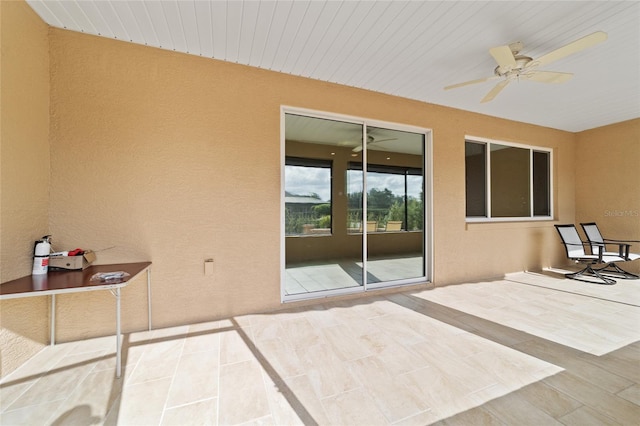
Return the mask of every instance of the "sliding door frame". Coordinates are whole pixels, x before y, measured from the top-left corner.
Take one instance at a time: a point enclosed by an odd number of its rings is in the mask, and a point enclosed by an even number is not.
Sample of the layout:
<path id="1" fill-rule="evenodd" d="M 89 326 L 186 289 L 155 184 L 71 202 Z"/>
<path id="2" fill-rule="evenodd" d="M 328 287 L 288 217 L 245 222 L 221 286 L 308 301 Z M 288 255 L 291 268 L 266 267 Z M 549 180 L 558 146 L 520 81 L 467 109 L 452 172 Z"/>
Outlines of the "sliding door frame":
<path id="1" fill-rule="evenodd" d="M 432 129 L 403 124 L 319 111 L 283 105 L 280 112 L 280 179 L 281 183 L 280 192 L 280 278 L 281 299 L 282 303 L 295 301 L 329 297 L 357 293 L 363 293 L 367 291 L 398 286 L 432 282 L 433 276 L 433 166 Z M 286 272 L 285 200 L 286 122 L 286 114 L 292 114 L 321 119 L 341 121 L 362 126 L 363 166 L 363 229 L 362 250 L 363 272 L 363 285 L 359 286 L 305 293 L 287 295 L 285 290 Z M 368 127 L 373 127 L 421 134 L 424 138 L 423 160 L 424 198 L 423 237 L 423 258 L 424 276 L 378 283 L 367 283 L 367 262 L 368 238 L 365 225 L 367 216 L 367 181 L 366 177 L 368 164 L 367 155 L 366 137 Z"/>

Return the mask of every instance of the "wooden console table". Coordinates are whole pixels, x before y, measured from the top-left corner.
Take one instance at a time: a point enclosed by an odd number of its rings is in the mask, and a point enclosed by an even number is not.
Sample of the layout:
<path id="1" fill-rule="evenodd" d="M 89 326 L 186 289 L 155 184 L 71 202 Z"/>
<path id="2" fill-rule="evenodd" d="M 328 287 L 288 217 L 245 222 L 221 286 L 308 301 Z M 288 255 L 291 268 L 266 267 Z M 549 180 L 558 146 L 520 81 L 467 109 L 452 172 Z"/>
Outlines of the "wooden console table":
<path id="1" fill-rule="evenodd" d="M 55 345 L 55 297 L 59 294 L 73 293 L 89 291 L 109 290 L 116 297 L 116 377 L 121 377 L 121 351 L 120 292 L 128 283 L 146 270 L 147 276 L 148 308 L 148 326 L 150 331 L 152 327 L 151 320 L 151 303 L 150 270 L 151 262 L 143 262 L 139 263 L 112 264 L 102 265 L 93 265 L 82 271 L 51 271 L 47 274 L 41 275 L 30 275 L 0 284 L 0 300 L 18 298 L 42 296 L 51 295 L 51 317 L 50 330 L 51 336 L 50 341 L 51 345 Z M 130 275 L 121 279 L 95 283 L 89 280 L 95 273 L 104 272 L 114 272 L 123 271 Z"/>

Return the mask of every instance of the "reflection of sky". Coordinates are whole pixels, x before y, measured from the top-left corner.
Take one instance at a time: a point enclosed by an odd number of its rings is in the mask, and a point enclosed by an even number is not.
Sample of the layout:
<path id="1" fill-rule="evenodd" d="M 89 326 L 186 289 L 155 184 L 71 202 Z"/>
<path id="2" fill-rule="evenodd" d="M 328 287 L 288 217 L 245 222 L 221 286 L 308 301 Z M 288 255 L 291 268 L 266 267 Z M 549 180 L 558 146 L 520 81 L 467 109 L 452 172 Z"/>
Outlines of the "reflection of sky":
<path id="1" fill-rule="evenodd" d="M 330 201 L 331 197 L 330 188 L 331 188 L 330 169 L 326 168 L 295 166 L 285 166 L 285 191 L 295 195 L 306 196 L 314 193 L 318 194 L 323 201 Z"/>
<path id="2" fill-rule="evenodd" d="M 292 194 L 304 196 L 314 193 L 318 194 L 323 201 L 330 201 L 331 197 L 330 190 L 331 186 L 330 169 L 326 168 L 307 167 L 297 166 L 285 166 L 285 191 Z M 375 189 L 381 190 L 388 189 L 396 196 L 404 196 L 404 176 L 384 173 L 377 173 L 369 172 L 367 182 L 368 190 Z M 348 172 L 347 193 L 362 192 L 362 171 L 356 171 L 352 170 Z M 409 196 L 419 199 L 422 191 L 422 176 L 408 176 L 407 181 L 407 191 Z"/>
<path id="3" fill-rule="evenodd" d="M 377 173 L 369 172 L 367 182 L 368 192 L 372 189 L 382 190 L 389 189 L 395 196 L 404 196 L 404 176 L 384 173 Z M 422 191 L 422 176 L 408 176 L 407 183 L 407 192 L 410 197 L 419 198 Z M 348 193 L 362 192 L 362 171 L 349 171 L 348 188 Z"/>

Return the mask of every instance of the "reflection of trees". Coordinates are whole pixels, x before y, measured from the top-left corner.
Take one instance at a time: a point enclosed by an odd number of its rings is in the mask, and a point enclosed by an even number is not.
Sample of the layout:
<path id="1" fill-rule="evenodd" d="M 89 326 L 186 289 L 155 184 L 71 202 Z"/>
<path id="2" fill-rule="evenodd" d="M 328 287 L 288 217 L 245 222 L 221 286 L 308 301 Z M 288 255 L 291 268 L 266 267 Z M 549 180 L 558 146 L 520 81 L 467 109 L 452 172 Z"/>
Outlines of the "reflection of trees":
<path id="1" fill-rule="evenodd" d="M 311 228 L 331 228 L 331 204 L 327 203 L 313 206 L 310 208 L 305 210 L 295 209 L 290 206 L 285 206 L 285 235 L 297 235 L 305 233 L 305 224 Z"/>
<path id="2" fill-rule="evenodd" d="M 423 229 L 423 192 L 420 193 L 420 197 L 407 196 L 407 210 L 405 215 L 405 197 L 400 195 L 394 195 L 392 191 L 387 188 L 380 190 L 373 187 L 368 193 L 367 220 L 372 221 L 377 221 L 379 226 L 385 226 L 389 220 L 403 222 L 403 229 L 412 231 Z M 363 195 L 362 190 L 348 194 L 348 205 L 349 211 L 348 216 L 349 226 L 354 227 L 362 221 L 362 204 Z"/>
<path id="3" fill-rule="evenodd" d="M 331 228 L 331 203 L 326 203 L 309 205 L 304 203 L 298 204 L 285 204 L 285 235 L 291 235 L 304 234 L 306 224 L 310 229 L 315 228 Z M 286 192 L 286 196 L 297 197 L 309 197 L 320 200 L 320 196 L 314 193 L 307 195 L 301 196 L 297 194 Z"/>

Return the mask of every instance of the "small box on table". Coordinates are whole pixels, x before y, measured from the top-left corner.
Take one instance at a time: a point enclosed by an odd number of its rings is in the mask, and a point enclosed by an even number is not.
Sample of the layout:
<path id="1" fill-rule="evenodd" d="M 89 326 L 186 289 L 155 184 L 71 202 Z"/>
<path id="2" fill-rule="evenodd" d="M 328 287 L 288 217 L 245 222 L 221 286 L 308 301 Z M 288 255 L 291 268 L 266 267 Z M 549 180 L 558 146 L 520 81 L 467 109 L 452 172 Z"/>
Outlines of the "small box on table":
<path id="1" fill-rule="evenodd" d="M 96 256 L 94 252 L 90 250 L 86 250 L 83 255 L 77 256 L 54 256 L 50 257 L 49 262 L 49 268 L 55 270 L 83 270 L 87 268 L 90 264 L 96 260 Z"/>

